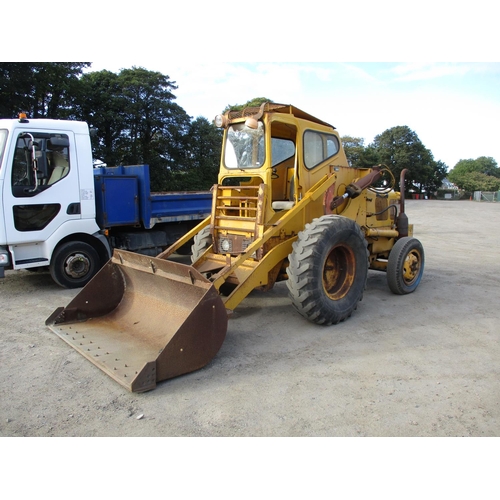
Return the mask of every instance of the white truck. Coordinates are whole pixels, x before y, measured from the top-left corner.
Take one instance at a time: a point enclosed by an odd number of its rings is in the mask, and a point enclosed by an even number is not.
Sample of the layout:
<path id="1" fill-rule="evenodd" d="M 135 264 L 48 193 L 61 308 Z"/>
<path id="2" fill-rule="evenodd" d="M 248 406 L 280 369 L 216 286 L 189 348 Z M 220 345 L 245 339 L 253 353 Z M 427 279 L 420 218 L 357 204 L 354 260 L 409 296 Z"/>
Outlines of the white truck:
<path id="1" fill-rule="evenodd" d="M 4 277 L 4 269 L 36 269 L 48 267 L 55 282 L 66 288 L 83 287 L 111 257 L 114 247 L 155 256 L 189 230 L 202 219 L 210 215 L 212 196 L 210 192 L 150 193 L 149 169 L 147 165 L 94 168 L 89 128 L 85 122 L 47 119 L 28 119 L 21 113 L 19 119 L 0 119 L 0 278 Z"/>

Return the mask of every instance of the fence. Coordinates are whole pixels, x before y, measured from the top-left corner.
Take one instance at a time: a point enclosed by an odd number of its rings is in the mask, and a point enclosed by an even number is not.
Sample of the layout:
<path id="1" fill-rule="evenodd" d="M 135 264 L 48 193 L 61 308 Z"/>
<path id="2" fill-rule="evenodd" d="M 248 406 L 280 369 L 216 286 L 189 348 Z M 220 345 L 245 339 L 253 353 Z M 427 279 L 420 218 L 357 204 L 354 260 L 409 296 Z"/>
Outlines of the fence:
<path id="1" fill-rule="evenodd" d="M 473 195 L 474 202 L 475 201 L 479 201 L 496 202 L 500 201 L 500 191 L 494 192 L 479 191 L 475 191 Z"/>

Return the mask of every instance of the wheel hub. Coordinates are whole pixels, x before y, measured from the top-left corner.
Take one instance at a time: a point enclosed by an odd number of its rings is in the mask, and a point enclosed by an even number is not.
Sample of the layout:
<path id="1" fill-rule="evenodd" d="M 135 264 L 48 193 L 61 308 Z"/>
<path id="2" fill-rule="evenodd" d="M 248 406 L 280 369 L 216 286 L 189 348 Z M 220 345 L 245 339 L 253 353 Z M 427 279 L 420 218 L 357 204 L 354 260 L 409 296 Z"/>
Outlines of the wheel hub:
<path id="1" fill-rule="evenodd" d="M 420 267 L 420 257 L 418 252 L 414 251 L 409 253 L 405 259 L 403 269 L 403 277 L 406 283 L 410 283 L 419 275 Z"/>
<path id="2" fill-rule="evenodd" d="M 347 247 L 340 245 L 333 248 L 326 259 L 323 271 L 323 285 L 325 292 L 331 300 L 339 300 L 347 294 L 353 284 L 355 272 L 355 257 L 351 250 Z"/>
<path id="3" fill-rule="evenodd" d="M 70 256 L 67 260 L 64 266 L 66 274 L 72 278 L 76 279 L 80 278 L 88 273 L 91 265 L 89 260 L 83 253 L 78 253 Z"/>

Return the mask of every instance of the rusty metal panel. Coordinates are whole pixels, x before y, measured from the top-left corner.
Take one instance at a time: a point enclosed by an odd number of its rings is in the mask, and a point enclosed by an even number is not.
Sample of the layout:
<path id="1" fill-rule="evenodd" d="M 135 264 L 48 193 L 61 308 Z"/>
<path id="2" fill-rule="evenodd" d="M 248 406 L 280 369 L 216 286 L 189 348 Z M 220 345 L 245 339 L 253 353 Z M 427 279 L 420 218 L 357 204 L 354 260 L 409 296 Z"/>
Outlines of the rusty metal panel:
<path id="1" fill-rule="evenodd" d="M 51 330 L 116 381 L 131 391 L 142 392 L 155 388 L 157 382 L 196 370 L 206 365 L 217 353 L 224 340 L 227 327 L 227 314 L 222 301 L 214 287 L 195 269 L 190 266 L 122 251 L 115 251 L 115 255 L 67 307 L 56 310 L 46 322 Z"/>
<path id="2" fill-rule="evenodd" d="M 386 197 L 377 196 L 375 202 L 375 211 L 377 214 L 376 219 L 380 221 L 384 221 L 388 219 L 389 215 L 389 210 L 386 210 L 388 206 L 388 198 Z"/>

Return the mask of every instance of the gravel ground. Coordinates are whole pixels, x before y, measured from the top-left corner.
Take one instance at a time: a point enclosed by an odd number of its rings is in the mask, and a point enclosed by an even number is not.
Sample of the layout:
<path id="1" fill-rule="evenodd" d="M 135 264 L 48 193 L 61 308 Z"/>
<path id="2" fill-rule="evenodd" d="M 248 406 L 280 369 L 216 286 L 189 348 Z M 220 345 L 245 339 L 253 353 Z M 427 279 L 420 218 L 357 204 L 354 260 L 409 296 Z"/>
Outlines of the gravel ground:
<path id="1" fill-rule="evenodd" d="M 419 287 L 414 294 L 399 297 L 390 293 L 384 273 L 370 272 L 365 297 L 351 319 L 337 326 L 323 327 L 309 323 L 292 310 L 284 282 L 266 294 L 255 292 L 242 303 L 230 320 L 226 340 L 216 358 L 203 370 L 159 384 L 155 390 L 144 394 L 130 394 L 52 333 L 43 323 L 56 307 L 65 306 L 78 292 L 58 288 L 47 273 L 8 272 L 0 284 L 2 311 L 0 346 L 0 437 L 75 436 L 311 436 L 438 437 L 453 436 L 496 437 L 500 435 L 500 309 L 498 282 L 500 267 L 500 204 L 445 201 L 409 200 L 406 210 L 426 253 L 425 274 Z"/>

